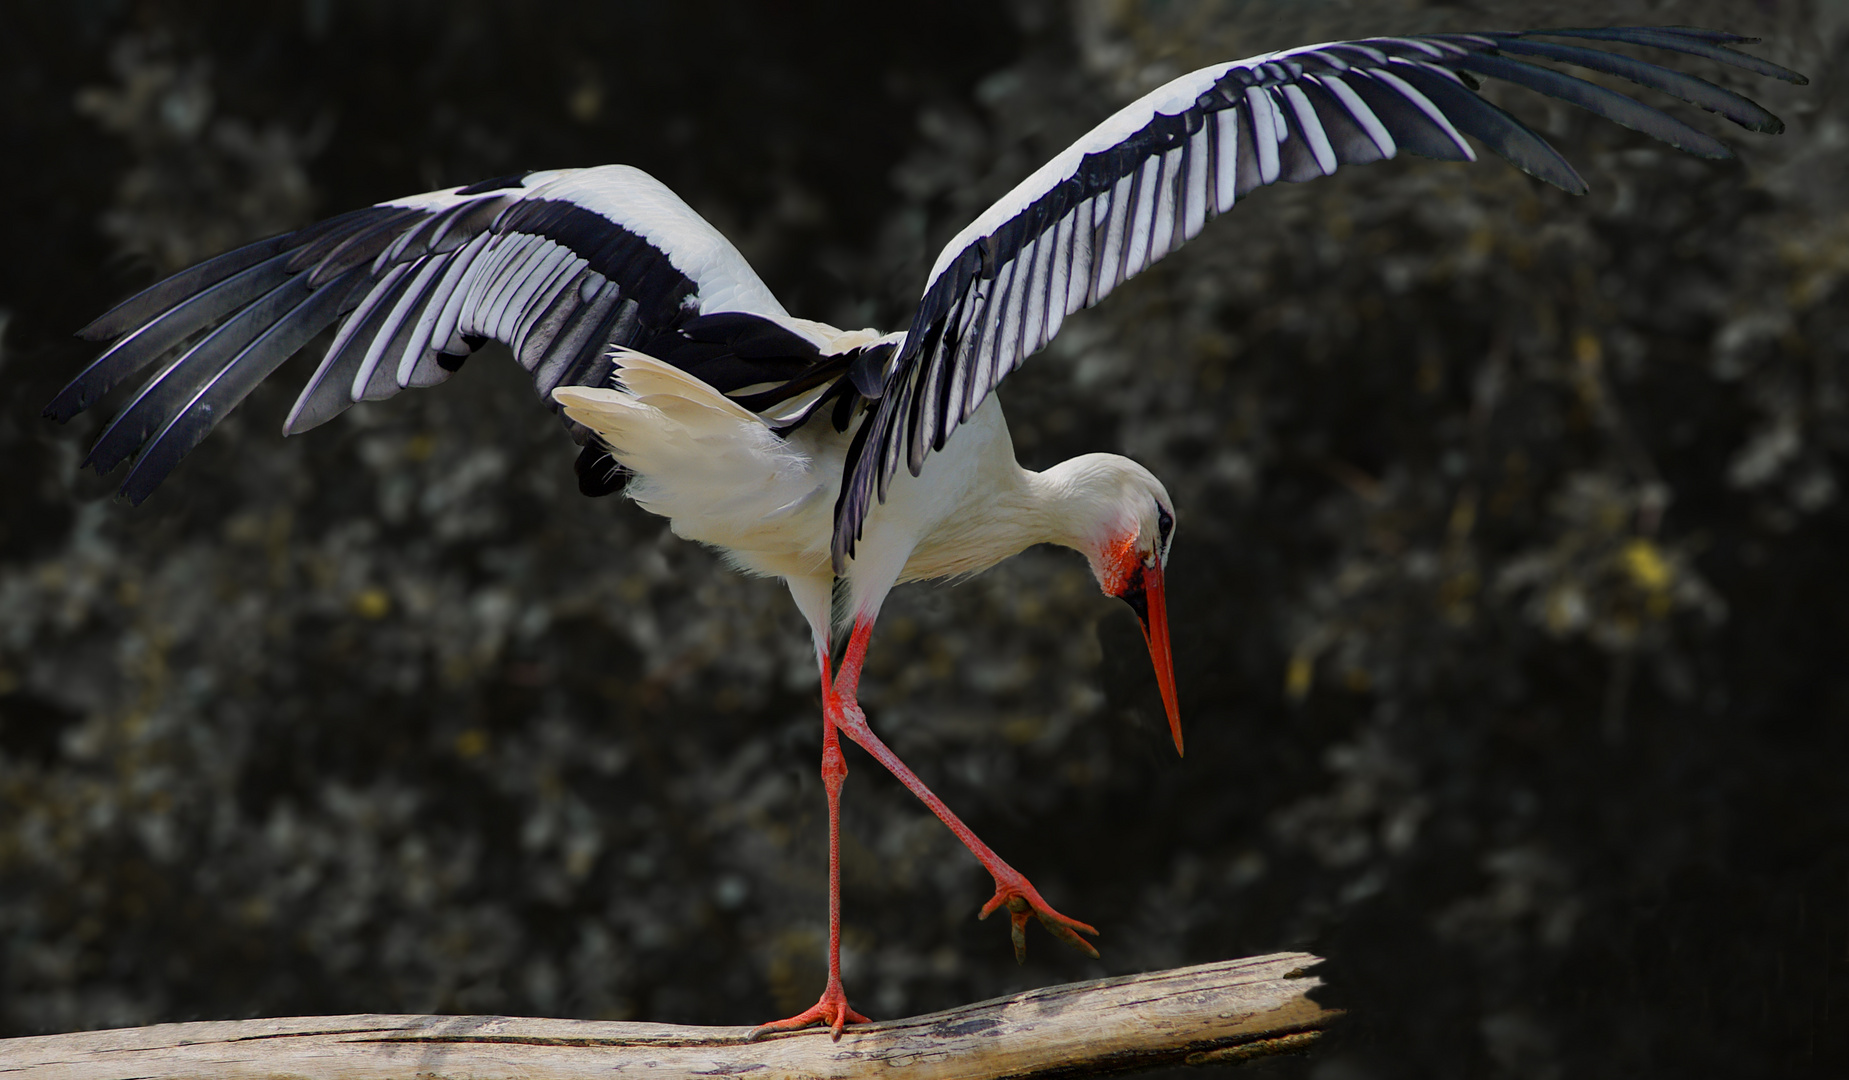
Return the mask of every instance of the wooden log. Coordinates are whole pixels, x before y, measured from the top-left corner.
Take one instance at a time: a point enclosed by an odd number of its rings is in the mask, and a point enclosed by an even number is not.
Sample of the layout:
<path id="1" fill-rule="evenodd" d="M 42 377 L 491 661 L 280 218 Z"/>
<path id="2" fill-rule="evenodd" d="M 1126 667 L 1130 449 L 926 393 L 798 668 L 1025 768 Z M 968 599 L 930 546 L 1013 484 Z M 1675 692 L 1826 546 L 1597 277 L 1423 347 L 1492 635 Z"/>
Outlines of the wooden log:
<path id="1" fill-rule="evenodd" d="M 1321 961 L 1308 953 L 1281 954 L 1056 986 L 936 1013 L 850 1028 L 838 1043 L 823 1029 L 774 1035 L 758 1042 L 745 1041 L 750 1028 L 472 1016 L 365 1015 L 164 1024 L 146 1027 L 0 1040 L 0 1076 L 8 1080 L 273 1080 L 541 1080 L 635 1075 L 657 1080 L 754 1074 L 752 1080 L 822 1080 L 874 1075 L 906 1080 L 964 1080 L 1111 1073 L 1178 1063 L 1213 1064 L 1305 1049 L 1339 1013 L 1307 999 L 1320 980 L 1305 969 Z"/>

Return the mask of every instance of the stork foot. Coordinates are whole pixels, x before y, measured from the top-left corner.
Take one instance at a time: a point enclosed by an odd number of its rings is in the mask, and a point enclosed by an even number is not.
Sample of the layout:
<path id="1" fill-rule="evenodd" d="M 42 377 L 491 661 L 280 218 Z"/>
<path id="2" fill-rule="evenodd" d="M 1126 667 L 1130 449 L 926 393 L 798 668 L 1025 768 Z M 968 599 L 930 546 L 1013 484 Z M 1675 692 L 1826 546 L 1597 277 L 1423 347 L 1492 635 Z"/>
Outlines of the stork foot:
<path id="1" fill-rule="evenodd" d="M 760 1025 L 748 1036 L 748 1041 L 754 1041 L 769 1033 L 776 1031 L 797 1030 L 819 1024 L 832 1028 L 832 1039 L 838 1041 L 846 1024 L 851 1023 L 862 1024 L 871 1022 L 869 1018 L 849 1008 L 842 986 L 832 981 L 815 1006 L 793 1017 Z"/>
<path id="2" fill-rule="evenodd" d="M 1094 927 L 1062 915 L 1048 905 L 1027 879 L 1004 864 L 1005 873 L 996 873 L 996 892 L 980 911 L 979 918 L 984 919 L 1004 907 L 1010 915 L 1012 940 L 1017 962 L 1024 964 L 1026 949 L 1026 928 L 1030 914 L 1036 917 L 1052 936 L 1095 959 L 1100 958 L 1097 950 L 1079 935 L 1079 931 L 1095 937 L 1099 933 Z"/>

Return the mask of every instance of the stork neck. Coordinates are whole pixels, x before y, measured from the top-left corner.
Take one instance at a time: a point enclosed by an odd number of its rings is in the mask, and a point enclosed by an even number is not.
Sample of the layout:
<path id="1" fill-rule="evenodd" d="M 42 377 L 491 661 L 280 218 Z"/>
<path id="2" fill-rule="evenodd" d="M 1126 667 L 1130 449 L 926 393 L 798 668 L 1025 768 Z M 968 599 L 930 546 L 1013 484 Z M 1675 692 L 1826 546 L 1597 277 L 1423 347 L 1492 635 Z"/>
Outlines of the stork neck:
<path id="1" fill-rule="evenodd" d="M 994 455 L 985 463 L 969 489 L 974 498 L 941 517 L 912 551 L 900 576 L 902 580 L 949 578 L 978 573 L 1034 545 L 1051 542 L 1083 550 L 1082 531 L 1071 526 L 1071 485 L 1064 480 L 1059 466 L 1042 473 L 1022 469 L 1011 456 Z"/>
<path id="2" fill-rule="evenodd" d="M 1106 540 L 1115 539 L 1126 527 L 1123 476 L 1144 471 L 1127 458 L 1112 454 L 1089 454 L 1069 459 L 1039 473 L 1023 470 L 1023 482 L 1034 504 L 1036 525 L 1040 532 L 1030 543 L 1052 542 L 1092 556 Z"/>
<path id="3" fill-rule="evenodd" d="M 1048 542 L 1076 549 L 1095 564 L 1106 543 L 1136 532 L 1133 519 L 1127 516 L 1124 476 L 1141 470 L 1134 463 L 1114 455 L 1092 454 L 1066 461 L 1041 473 L 1023 469 L 1010 456 L 991 455 L 972 479 L 974 499 L 942 517 L 912 551 L 899 580 L 945 578 L 980 572 L 1031 546 Z"/>

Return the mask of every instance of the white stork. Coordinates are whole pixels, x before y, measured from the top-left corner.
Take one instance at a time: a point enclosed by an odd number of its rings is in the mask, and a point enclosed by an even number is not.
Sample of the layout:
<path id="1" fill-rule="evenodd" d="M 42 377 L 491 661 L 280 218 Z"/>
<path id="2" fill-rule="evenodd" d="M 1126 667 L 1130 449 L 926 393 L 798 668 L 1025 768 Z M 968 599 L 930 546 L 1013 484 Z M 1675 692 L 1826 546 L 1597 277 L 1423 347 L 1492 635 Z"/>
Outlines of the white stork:
<path id="1" fill-rule="evenodd" d="M 931 268 L 917 312 L 904 332 L 846 331 L 789 315 L 731 244 L 659 181 L 626 166 L 534 172 L 382 203 L 229 252 L 158 283 L 93 322 L 80 335 L 115 342 L 51 401 L 46 414 L 65 421 L 150 364 L 158 367 L 99 437 L 85 462 L 106 473 L 133 455 L 121 492 L 138 504 L 255 384 L 331 325 L 339 329 L 286 420 L 285 435 L 322 424 L 352 404 L 447 380 L 486 340 L 504 342 L 581 442 L 579 487 L 592 496 L 619 490 L 746 572 L 782 578 L 812 629 L 824 700 L 822 769 L 830 816 L 830 976 L 817 1006 L 762 1030 L 865 1021 L 849 1007 L 839 976 L 839 805 L 842 731 L 890 769 L 958 835 L 996 880 L 982 916 L 1007 907 L 1018 958 L 1029 916 L 1094 958 L 1089 926 L 1055 912 L 1026 879 L 981 842 L 873 733 L 855 699 L 861 664 L 881 602 L 896 583 L 974 574 L 1038 542 L 1081 551 L 1105 593 L 1129 601 L 1142 621 L 1177 751 L 1183 747 L 1165 611 L 1164 574 L 1177 515 L 1162 483 L 1138 464 L 1113 454 L 1086 454 L 1038 474 L 1018 467 L 993 389 L 1076 313 L 1175 248 L 1260 185 L 1304 181 L 1407 151 L 1444 160 L 1475 160 L 1469 136 L 1541 180 L 1580 194 L 1586 183 L 1544 139 L 1473 91 L 1485 75 L 1525 86 L 1707 158 L 1731 156 L 1722 142 L 1670 115 L 1535 60 L 1615 75 L 1768 133 L 1783 125 L 1755 102 L 1699 78 L 1594 46 L 1610 42 L 1702 57 L 1796 83 L 1803 76 L 1731 48 L 1752 39 L 1683 27 L 1380 37 L 1306 47 L 1201 68 L 1129 104 L 1035 172 L 951 240 Z"/>

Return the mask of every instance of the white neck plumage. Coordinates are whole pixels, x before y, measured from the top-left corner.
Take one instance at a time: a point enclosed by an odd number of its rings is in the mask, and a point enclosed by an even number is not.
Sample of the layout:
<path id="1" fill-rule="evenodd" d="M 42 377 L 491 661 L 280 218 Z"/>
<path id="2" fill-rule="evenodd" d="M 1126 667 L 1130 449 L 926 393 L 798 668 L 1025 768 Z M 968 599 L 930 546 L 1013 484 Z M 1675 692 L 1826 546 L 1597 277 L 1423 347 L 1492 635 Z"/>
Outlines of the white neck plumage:
<path id="1" fill-rule="evenodd" d="M 1141 465 L 1115 454 L 1090 454 L 1070 459 L 1040 473 L 1022 469 L 1010 459 L 997 482 L 986 486 L 983 504 L 962 515 L 954 536 L 933 535 L 949 549 L 975 558 L 958 572 L 975 572 L 1038 543 L 1055 543 L 1084 553 L 1103 592 L 1127 601 L 1142 622 L 1178 753 L 1183 748 L 1168 629 L 1164 573 L 1174 519 L 1171 501 L 1161 483 Z"/>

